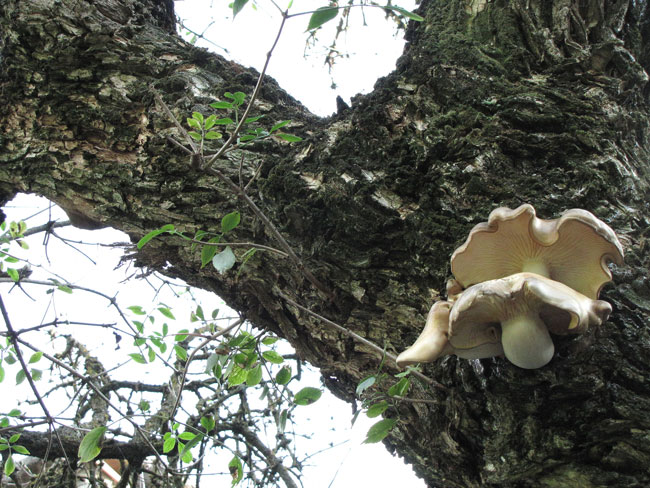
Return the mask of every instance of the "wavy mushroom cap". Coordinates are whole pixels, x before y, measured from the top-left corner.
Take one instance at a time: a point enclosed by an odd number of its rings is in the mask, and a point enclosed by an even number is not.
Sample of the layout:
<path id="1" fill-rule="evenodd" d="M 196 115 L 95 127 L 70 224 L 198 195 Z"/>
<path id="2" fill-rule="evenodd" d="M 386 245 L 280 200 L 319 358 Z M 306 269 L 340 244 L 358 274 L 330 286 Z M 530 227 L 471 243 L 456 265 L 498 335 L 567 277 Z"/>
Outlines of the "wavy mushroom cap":
<path id="1" fill-rule="evenodd" d="M 504 354 L 512 363 L 520 367 L 529 369 L 541 367 L 550 361 L 554 352 L 554 346 L 548 332 L 563 334 L 584 332 L 588 327 L 598 325 L 607 320 L 611 310 L 611 304 L 600 300 L 593 300 L 566 285 L 533 273 L 519 273 L 500 279 L 486 281 L 472 286 L 463 292 L 454 303 L 449 316 L 449 342 L 456 351 L 475 345 L 475 337 L 495 334 L 498 329 Z"/>
<path id="2" fill-rule="evenodd" d="M 611 273 L 607 266 L 610 261 L 620 265 L 623 261 L 623 249 L 613 230 L 587 210 L 573 209 L 565 211 L 559 219 L 547 220 L 537 218 L 533 207 L 527 203 L 515 209 L 500 207 L 491 212 L 487 222 L 477 224 L 471 231 L 465 243 L 454 252 L 451 259 L 451 270 L 459 284 L 464 288 L 486 281 L 501 278 L 521 272 L 534 272 L 564 284 L 590 298 L 596 299 L 603 285 L 611 280 Z"/>

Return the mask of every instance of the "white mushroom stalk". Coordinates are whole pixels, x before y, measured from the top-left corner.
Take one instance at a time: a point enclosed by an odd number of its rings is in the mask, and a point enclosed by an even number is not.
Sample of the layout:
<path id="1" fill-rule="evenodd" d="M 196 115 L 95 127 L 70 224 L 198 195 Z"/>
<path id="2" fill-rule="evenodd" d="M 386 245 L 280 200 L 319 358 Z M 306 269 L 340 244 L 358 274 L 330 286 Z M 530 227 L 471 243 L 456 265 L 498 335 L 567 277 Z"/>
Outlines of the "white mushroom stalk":
<path id="1" fill-rule="evenodd" d="M 546 365 L 553 357 L 554 345 L 549 332 L 563 334 L 584 332 L 588 327 L 600 325 L 610 315 L 611 307 L 607 302 L 591 299 L 563 284 L 533 273 L 518 273 L 501 279 L 483 282 L 473 286 L 462 292 L 454 303 L 449 316 L 449 343 L 456 349 L 462 349 L 470 345 L 470 338 L 489 330 L 494 330 L 496 324 L 500 324 L 503 351 L 507 359 L 521 368 L 534 369 Z"/>
<path id="2" fill-rule="evenodd" d="M 526 369 L 534 369 L 539 368 L 549 363 L 553 357 L 555 348 L 547 327 L 536 312 L 514 316 L 501 322 L 502 332 L 502 342 L 504 354 L 509 361 L 519 367 Z"/>

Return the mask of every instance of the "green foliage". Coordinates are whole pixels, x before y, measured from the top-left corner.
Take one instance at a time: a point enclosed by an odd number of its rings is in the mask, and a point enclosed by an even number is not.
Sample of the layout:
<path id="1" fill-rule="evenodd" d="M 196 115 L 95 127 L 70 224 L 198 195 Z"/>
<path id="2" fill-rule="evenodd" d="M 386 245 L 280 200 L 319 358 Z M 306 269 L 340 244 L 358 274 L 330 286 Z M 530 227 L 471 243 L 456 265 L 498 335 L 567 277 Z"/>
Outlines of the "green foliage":
<path id="1" fill-rule="evenodd" d="M 374 418 L 378 417 L 397 404 L 407 393 L 411 385 L 410 373 L 417 368 L 409 367 L 404 371 L 393 376 L 381 372 L 383 365 L 383 360 L 377 373 L 361 380 L 357 386 L 356 393 L 362 400 L 362 405 L 368 418 Z M 396 424 L 398 419 L 386 418 L 375 423 L 369 430 L 366 436 L 365 443 L 373 443 L 378 442 L 385 438 Z"/>
<path id="2" fill-rule="evenodd" d="M 89 462 L 98 456 L 101 451 L 101 444 L 104 435 L 107 429 L 104 425 L 93 429 L 85 435 L 80 444 L 78 450 L 78 455 L 80 462 Z"/>
<path id="3" fill-rule="evenodd" d="M 230 473 L 232 477 L 232 486 L 237 485 L 243 478 L 243 467 L 240 459 L 235 455 L 232 460 L 229 462 L 228 467 Z"/>
<path id="4" fill-rule="evenodd" d="M 336 18 L 340 9 L 327 6 L 318 8 L 311 16 L 306 30 L 308 31 L 316 29 L 320 27 L 324 24 Z"/>
<path id="5" fill-rule="evenodd" d="M 309 405 L 314 403 L 320 398 L 322 394 L 322 390 L 312 387 L 305 387 L 295 394 L 294 399 L 294 403 L 297 405 Z"/>

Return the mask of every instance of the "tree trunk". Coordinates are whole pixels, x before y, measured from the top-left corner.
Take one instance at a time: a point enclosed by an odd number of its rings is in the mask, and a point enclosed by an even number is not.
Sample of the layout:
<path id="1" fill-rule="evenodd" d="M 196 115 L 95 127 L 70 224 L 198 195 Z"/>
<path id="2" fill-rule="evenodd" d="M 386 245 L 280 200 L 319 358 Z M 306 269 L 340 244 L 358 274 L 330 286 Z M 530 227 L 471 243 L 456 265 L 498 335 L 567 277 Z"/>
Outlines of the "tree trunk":
<path id="1" fill-rule="evenodd" d="M 406 49 L 394 73 L 379 81 L 371 95 L 355 97 L 351 109 L 325 120 L 314 116 L 267 78 L 253 110 L 274 122 L 291 118 L 290 131 L 305 138 L 299 145 L 261 142 L 216 163 L 235 182 L 241 157 L 245 178 L 264 165 L 249 193 L 321 283 L 334 293 L 333 301 L 314 289 L 301 270 L 273 253 L 257 253 L 238 277 L 201 267 L 197 252 L 172 237 L 153 241 L 133 256 L 139 263 L 217 293 L 259 327 L 266 327 L 288 339 L 301 356 L 320 368 L 326 385 L 339 396 L 352 401 L 358 380 L 376 371 L 380 359 L 374 351 L 305 315 L 280 297 L 285 295 L 397 354 L 417 338 L 432 302 L 444 295 L 450 254 L 494 207 L 533 203 L 541 217 L 554 218 L 567 208 L 586 208 L 611 225 L 624 243 L 627 261 L 601 296 L 615 307 L 608 323 L 579 337 L 555 337 L 556 355 L 549 365 L 537 370 L 521 370 L 501 358 L 470 361 L 451 357 L 426 366 L 423 371 L 448 389 L 418 387 L 410 396 L 435 403 L 404 403 L 387 414 L 400 420 L 385 444 L 406 458 L 429 486 L 646 486 L 650 485 L 650 383 L 647 379 L 650 364 L 649 199 L 647 67 L 650 63 L 650 27 L 647 2 L 627 0 L 425 0 L 418 10 L 426 22 L 409 24 Z M 156 90 L 181 121 L 194 110 L 209 112 L 207 105 L 228 91 L 251 93 L 258 74 L 182 41 L 174 33 L 170 8 L 158 8 L 155 0 L 84 2 L 73 0 L 4 0 L 0 8 L 1 56 L 0 195 L 4 201 L 17 192 L 38 192 L 86 219 L 87 225 L 109 225 L 127 232 L 134 241 L 166 223 L 188 232 L 219 229 L 221 216 L 237 208 L 242 212 L 242 224 L 233 238 L 278 247 L 268 229 L 214 177 L 191 170 L 187 155 L 164 139 L 177 131 L 153 98 Z"/>

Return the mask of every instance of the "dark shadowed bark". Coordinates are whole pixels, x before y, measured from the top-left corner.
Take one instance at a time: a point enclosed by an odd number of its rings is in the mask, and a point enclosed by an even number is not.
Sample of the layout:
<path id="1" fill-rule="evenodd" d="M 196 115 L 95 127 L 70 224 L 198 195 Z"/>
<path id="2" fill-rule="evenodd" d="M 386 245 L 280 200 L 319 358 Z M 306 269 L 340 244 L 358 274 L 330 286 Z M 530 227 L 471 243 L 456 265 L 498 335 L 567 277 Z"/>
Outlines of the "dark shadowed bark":
<path id="1" fill-rule="evenodd" d="M 407 46 L 395 72 L 378 82 L 373 93 L 354 99 L 351 109 L 327 120 L 315 117 L 268 78 L 253 111 L 273 121 L 292 119 L 291 131 L 305 140 L 292 146 L 265 141 L 216 164 L 236 181 L 239 159 L 245 157 L 244 173 L 250 177 L 260 162 L 263 172 L 249 192 L 318 279 L 336 294 L 333 302 L 320 294 L 288 260 L 259 252 L 239 277 L 201 267 L 196 251 L 171 238 L 155 240 L 134 256 L 138 262 L 219 294 L 257 326 L 268 328 L 289 339 L 300 355 L 320 368 L 327 387 L 343 398 L 352 399 L 358 380 L 376 371 L 379 358 L 373 351 L 308 317 L 281 299 L 281 293 L 397 354 L 415 340 L 433 301 L 444 295 L 451 253 L 494 207 L 533 203 L 541 217 L 552 218 L 567 208 L 587 208 L 618 232 L 626 251 L 626 265 L 614 270 L 614 284 L 606 287 L 602 297 L 615 307 L 608 323 L 579 337 L 555 337 L 556 355 L 549 365 L 537 370 L 521 370 L 501 358 L 471 361 L 450 357 L 426 367 L 424 372 L 448 389 L 420 387 L 411 396 L 436 403 L 405 403 L 388 415 L 401 419 L 386 445 L 406 458 L 430 486 L 648 486 L 650 482 L 650 332 L 649 231 L 650 209 L 647 90 L 650 36 L 646 1 L 623 0 L 427 0 L 418 11 L 427 20 L 408 26 Z M 182 41 L 174 34 L 169 12 L 153 0 L 76 1 L 4 0 L 0 9 L 0 195 L 4 201 L 19 191 L 47 196 L 92 226 L 110 225 L 126 232 L 135 240 L 168 222 L 185 231 L 218 229 L 223 214 L 239 208 L 244 220 L 235 238 L 278 247 L 266 228 L 216 178 L 192 171 L 187 156 L 164 139 L 176 130 L 152 97 L 156 89 L 180 120 L 230 91 L 251 92 L 258 74 Z"/>

